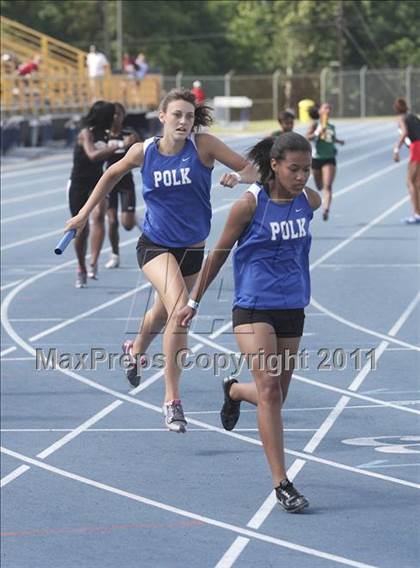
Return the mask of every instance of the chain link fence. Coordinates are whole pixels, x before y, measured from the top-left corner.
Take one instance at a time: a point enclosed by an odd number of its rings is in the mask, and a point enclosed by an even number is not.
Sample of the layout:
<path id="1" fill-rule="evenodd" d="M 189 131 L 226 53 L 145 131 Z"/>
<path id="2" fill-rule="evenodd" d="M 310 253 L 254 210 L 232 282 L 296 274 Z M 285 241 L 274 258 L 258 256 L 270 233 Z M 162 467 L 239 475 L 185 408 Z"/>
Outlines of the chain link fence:
<path id="1" fill-rule="evenodd" d="M 166 92 L 174 87 L 191 88 L 194 80 L 200 80 L 203 88 L 209 100 L 217 96 L 246 96 L 253 100 L 253 104 L 250 115 L 251 120 L 276 119 L 278 112 L 288 107 L 297 112 L 299 100 L 312 98 L 315 102 L 328 101 L 333 105 L 335 117 L 357 117 L 394 115 L 393 102 L 397 97 L 404 97 L 413 112 L 420 113 L 420 68 L 409 67 L 401 69 L 387 69 L 373 70 L 363 67 L 359 70 L 342 71 L 332 66 L 324 69 L 319 73 L 295 74 L 284 74 L 280 70 L 268 75 L 238 75 L 231 71 L 227 74 L 218 76 L 200 75 L 189 76 L 180 72 L 174 76 L 164 76 L 163 87 Z M 241 109 L 231 109 L 231 121 L 237 120 Z"/>

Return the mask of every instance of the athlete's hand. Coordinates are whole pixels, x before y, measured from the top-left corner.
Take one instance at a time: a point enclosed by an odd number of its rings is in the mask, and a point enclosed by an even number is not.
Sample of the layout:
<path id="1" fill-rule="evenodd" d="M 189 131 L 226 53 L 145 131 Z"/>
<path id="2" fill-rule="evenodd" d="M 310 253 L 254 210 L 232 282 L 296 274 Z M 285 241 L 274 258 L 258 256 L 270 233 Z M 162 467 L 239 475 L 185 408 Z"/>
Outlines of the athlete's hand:
<path id="1" fill-rule="evenodd" d="M 68 231 L 72 229 L 76 229 L 77 233 L 78 236 L 85 226 L 88 220 L 88 217 L 84 217 L 83 215 L 78 214 L 72 218 L 67 222 L 65 227 L 65 231 Z"/>
<path id="2" fill-rule="evenodd" d="M 188 328 L 190 325 L 192 320 L 196 313 L 196 310 L 195 310 L 186 304 L 183 308 L 179 309 L 178 313 L 177 314 L 177 323 L 179 326 Z"/>
<path id="3" fill-rule="evenodd" d="M 219 181 L 220 185 L 232 188 L 236 186 L 239 183 L 240 179 L 238 178 L 238 174 L 235 172 L 231 172 L 227 173 L 224 173 L 221 177 Z"/>
<path id="4" fill-rule="evenodd" d="M 393 154 L 393 158 L 394 162 L 399 162 L 400 160 L 400 156 L 398 150 L 396 153 L 394 150 Z"/>

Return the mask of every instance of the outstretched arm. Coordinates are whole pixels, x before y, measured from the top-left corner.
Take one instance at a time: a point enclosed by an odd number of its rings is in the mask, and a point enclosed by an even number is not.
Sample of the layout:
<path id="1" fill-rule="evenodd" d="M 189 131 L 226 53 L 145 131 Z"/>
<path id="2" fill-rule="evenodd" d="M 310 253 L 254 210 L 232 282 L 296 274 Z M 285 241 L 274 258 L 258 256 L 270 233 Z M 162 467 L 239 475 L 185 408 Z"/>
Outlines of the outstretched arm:
<path id="1" fill-rule="evenodd" d="M 196 282 L 191 292 L 189 303 L 181 309 L 178 314 L 178 321 L 181 326 L 187 327 L 197 311 L 199 302 L 227 259 L 233 247 L 243 232 L 250 222 L 255 212 L 256 206 L 255 198 L 250 192 L 246 192 L 244 196 L 233 205 L 220 238 L 215 247 L 209 254 L 200 272 Z"/>
<path id="2" fill-rule="evenodd" d="M 234 171 L 234 173 L 223 174 L 220 180 L 221 185 L 233 187 L 238 183 L 244 183 L 251 184 L 259 179 L 259 173 L 256 167 L 243 157 L 238 154 L 230 148 L 226 144 L 216 137 L 206 133 L 198 135 L 196 138 L 201 159 L 207 166 L 213 166 L 214 161 L 218 161 Z"/>
<path id="3" fill-rule="evenodd" d="M 126 156 L 106 170 L 96 185 L 85 205 L 81 209 L 78 214 L 67 222 L 65 230 L 75 229 L 79 232 L 83 229 L 89 217 L 89 215 L 96 205 L 100 203 L 124 175 L 134 168 L 142 165 L 143 161 L 143 144 L 139 143 L 132 146 L 127 153 Z"/>

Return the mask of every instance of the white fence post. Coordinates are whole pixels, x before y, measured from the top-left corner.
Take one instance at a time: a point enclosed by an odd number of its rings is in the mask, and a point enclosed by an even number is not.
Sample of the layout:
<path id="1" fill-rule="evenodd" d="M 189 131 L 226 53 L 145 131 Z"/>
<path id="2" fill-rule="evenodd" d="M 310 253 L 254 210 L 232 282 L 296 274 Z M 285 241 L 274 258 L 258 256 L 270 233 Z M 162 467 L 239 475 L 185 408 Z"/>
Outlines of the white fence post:
<path id="1" fill-rule="evenodd" d="M 361 67 L 360 72 L 360 116 L 362 117 L 366 117 L 366 78 L 367 66 L 365 65 Z"/>
<path id="2" fill-rule="evenodd" d="M 272 85 L 273 113 L 273 120 L 276 120 L 278 115 L 278 99 L 279 101 L 278 92 L 278 84 L 281 73 L 281 69 L 278 69 L 273 73 L 272 78 Z"/>
<path id="3" fill-rule="evenodd" d="M 181 89 L 182 85 L 182 83 L 183 71 L 178 71 L 175 77 L 175 84 L 177 89 Z"/>
<path id="4" fill-rule="evenodd" d="M 320 101 L 321 103 L 327 100 L 327 80 L 330 69 L 329 67 L 325 67 L 321 70 L 320 77 Z"/>
<path id="5" fill-rule="evenodd" d="M 410 109 L 411 105 L 411 78 L 412 66 L 408 65 L 405 70 L 405 78 L 406 98 L 407 105 Z"/>
<path id="6" fill-rule="evenodd" d="M 224 77 L 224 96 L 226 97 L 230 97 L 231 95 L 231 79 L 234 74 L 234 70 L 231 70 L 225 74 Z M 225 119 L 228 124 L 230 121 L 230 108 L 226 108 L 225 111 Z"/>

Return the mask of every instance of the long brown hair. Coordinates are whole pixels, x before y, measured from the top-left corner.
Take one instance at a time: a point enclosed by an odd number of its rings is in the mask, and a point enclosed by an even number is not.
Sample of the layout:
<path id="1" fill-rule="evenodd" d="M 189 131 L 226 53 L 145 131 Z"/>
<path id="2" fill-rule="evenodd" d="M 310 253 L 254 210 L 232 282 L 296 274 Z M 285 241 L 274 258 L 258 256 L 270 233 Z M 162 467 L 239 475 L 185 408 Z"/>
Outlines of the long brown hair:
<path id="1" fill-rule="evenodd" d="M 161 102 L 159 107 L 162 112 L 166 112 L 169 104 L 174 101 L 181 100 L 185 101 L 193 105 L 195 110 L 194 113 L 194 119 L 193 130 L 198 129 L 203 126 L 209 126 L 213 123 L 213 118 L 211 113 L 213 109 L 210 106 L 196 103 L 195 95 L 189 89 L 171 89 Z"/>

